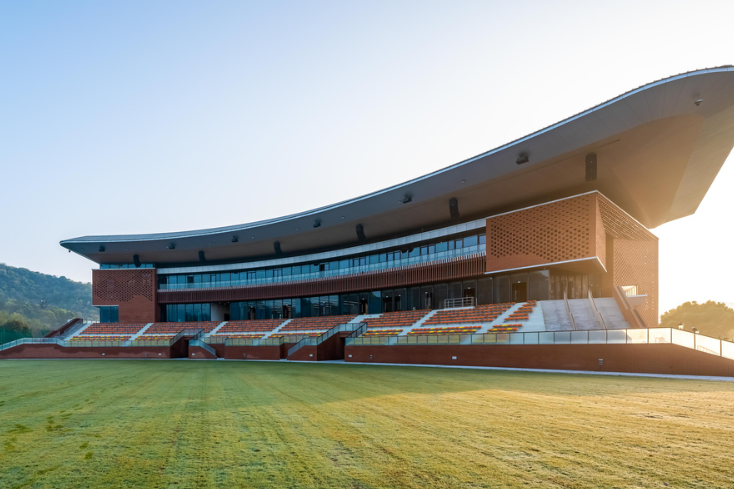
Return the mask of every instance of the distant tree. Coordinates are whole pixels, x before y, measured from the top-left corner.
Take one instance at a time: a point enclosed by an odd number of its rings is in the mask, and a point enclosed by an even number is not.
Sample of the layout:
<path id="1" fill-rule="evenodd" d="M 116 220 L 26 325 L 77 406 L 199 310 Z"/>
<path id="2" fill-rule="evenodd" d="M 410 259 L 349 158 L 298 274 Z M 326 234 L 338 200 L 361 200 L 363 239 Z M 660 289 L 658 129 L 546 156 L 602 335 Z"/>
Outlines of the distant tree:
<path id="1" fill-rule="evenodd" d="M 668 327 L 677 328 L 680 324 L 684 324 L 684 329 L 690 331 L 695 327 L 702 334 L 722 339 L 732 340 L 734 337 L 734 310 L 726 306 L 726 304 L 710 301 L 700 304 L 694 301 L 684 303 L 676 308 L 668 311 L 661 316 L 661 320 L 660 327 Z"/>
<path id="2" fill-rule="evenodd" d="M 47 307 L 48 303 L 46 299 L 41 299 L 39 302 L 39 306 L 41 309 L 45 309 Z"/>

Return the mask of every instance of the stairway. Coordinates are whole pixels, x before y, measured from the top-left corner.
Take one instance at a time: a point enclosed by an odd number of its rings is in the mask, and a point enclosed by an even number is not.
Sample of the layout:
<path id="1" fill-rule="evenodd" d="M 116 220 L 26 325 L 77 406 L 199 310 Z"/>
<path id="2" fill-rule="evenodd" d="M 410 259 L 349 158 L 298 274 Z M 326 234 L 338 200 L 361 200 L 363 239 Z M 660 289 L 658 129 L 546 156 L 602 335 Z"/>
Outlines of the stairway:
<path id="1" fill-rule="evenodd" d="M 630 325 L 625 319 L 614 298 L 596 298 L 595 302 L 598 310 L 605 322 L 607 329 L 629 329 Z"/>
<path id="2" fill-rule="evenodd" d="M 209 333 L 205 333 L 204 337 L 207 338 L 212 335 L 218 333 L 218 331 L 228 323 L 227 321 L 223 321 L 215 328 Z"/>
<path id="3" fill-rule="evenodd" d="M 573 330 L 570 320 L 568 316 L 564 300 L 550 300 L 537 303 L 541 307 L 545 323 L 545 327 L 547 331 L 564 331 Z"/>
<path id="4" fill-rule="evenodd" d="M 81 334 L 89 327 L 95 322 L 89 320 L 88 322 L 82 323 L 79 327 L 73 328 L 65 333 L 65 334 L 58 338 L 60 340 L 67 341 L 71 338 L 80 334 Z"/>
<path id="5" fill-rule="evenodd" d="M 276 328 L 267 333 L 262 337 L 263 339 L 268 338 L 273 334 L 279 333 L 282 328 L 289 324 L 292 320 L 293 319 L 288 319 L 282 323 Z"/>
<path id="6" fill-rule="evenodd" d="M 571 299 L 568 301 L 571 312 L 575 321 L 577 330 L 593 330 L 604 329 L 602 325 L 597 322 L 596 315 L 591 305 L 590 301 L 587 299 Z"/>
<path id="7" fill-rule="evenodd" d="M 140 336 L 144 334 L 154 323 L 148 323 L 140 330 L 129 339 L 128 342 L 129 343 L 135 340 Z"/>

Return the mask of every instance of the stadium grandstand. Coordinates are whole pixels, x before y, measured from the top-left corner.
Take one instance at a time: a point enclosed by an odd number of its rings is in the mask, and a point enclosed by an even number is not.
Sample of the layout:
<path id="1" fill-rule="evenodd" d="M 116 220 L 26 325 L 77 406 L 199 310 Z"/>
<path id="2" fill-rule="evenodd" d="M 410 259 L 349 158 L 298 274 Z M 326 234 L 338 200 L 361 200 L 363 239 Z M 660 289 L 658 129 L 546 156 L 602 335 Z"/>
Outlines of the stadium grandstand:
<path id="1" fill-rule="evenodd" d="M 93 304 L 101 310 L 99 323 L 76 319 L 41 340 L 22 340 L 0 347 L 0 358 L 98 357 L 275 359 L 444 364 L 674 373 L 734 374 L 734 344 L 682 331 L 658 328 L 658 238 L 648 229 L 694 213 L 734 144 L 734 67 L 722 67 L 685 73 L 647 84 L 513 142 L 411 181 L 329 206 L 264 221 L 205 230 L 141 235 L 87 236 L 61 241 L 61 246 L 98 264 L 92 275 Z"/>

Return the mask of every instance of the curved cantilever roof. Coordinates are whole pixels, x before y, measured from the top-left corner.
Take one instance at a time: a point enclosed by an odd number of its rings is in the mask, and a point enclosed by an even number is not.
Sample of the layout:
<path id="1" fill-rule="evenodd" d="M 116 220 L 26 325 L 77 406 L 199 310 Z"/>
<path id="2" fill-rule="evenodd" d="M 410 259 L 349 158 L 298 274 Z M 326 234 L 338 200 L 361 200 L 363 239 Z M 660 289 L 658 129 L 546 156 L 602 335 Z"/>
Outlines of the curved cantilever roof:
<path id="1" fill-rule="evenodd" d="M 99 263 L 131 262 L 133 254 L 138 254 L 142 262 L 173 263 L 197 262 L 201 250 L 209 261 L 246 259 L 274 255 L 274 242 L 278 240 L 283 253 L 293 254 L 354 244 L 359 239 L 355 228 L 360 223 L 368 240 L 380 239 L 455 223 L 591 190 L 600 190 L 648 228 L 694 213 L 734 144 L 734 66 L 724 66 L 681 74 L 647 84 L 525 137 L 427 175 L 373 193 L 317 209 L 278 218 L 234 226 L 184 232 L 112 236 L 89 236 L 61 241 L 62 246 Z M 595 181 L 586 182 L 585 155 L 594 152 L 598 158 L 598 173 Z M 456 198 L 460 217 L 452 219 L 449 201 Z M 520 154 L 528 155 L 527 163 L 517 164 Z"/>

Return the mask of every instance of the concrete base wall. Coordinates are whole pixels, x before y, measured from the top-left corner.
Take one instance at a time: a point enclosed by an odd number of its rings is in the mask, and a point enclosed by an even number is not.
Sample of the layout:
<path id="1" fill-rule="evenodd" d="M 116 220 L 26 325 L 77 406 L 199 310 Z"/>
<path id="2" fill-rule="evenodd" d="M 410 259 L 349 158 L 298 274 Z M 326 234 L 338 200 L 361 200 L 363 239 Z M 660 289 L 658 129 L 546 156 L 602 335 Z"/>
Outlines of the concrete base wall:
<path id="1" fill-rule="evenodd" d="M 203 348 L 196 346 L 189 346 L 188 353 L 188 358 L 193 359 L 205 360 L 206 359 L 216 359 L 217 355 L 212 354 Z"/>
<path id="2" fill-rule="evenodd" d="M 281 360 L 281 346 L 276 345 L 274 346 L 226 346 L 224 349 L 224 354 L 220 355 L 227 359 L 246 360 Z"/>
<path id="3" fill-rule="evenodd" d="M 574 370 L 608 372 L 646 373 L 717 376 L 734 376 L 734 360 L 728 359 L 674 345 L 646 344 L 623 344 L 619 345 L 409 345 L 383 346 L 345 346 L 346 362 L 362 362 L 477 366 L 516 368 Z"/>
<path id="4" fill-rule="evenodd" d="M 0 359 L 34 359 L 85 358 L 137 358 L 141 359 L 150 358 L 177 358 L 171 354 L 171 348 L 167 347 L 64 347 L 54 344 L 26 344 L 0 351 Z"/>

